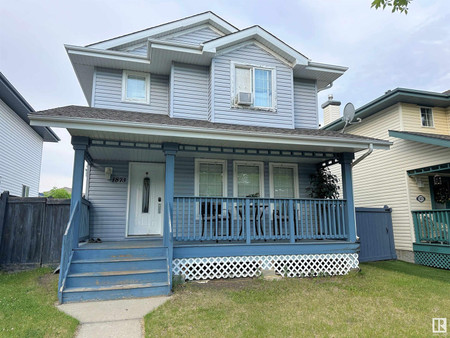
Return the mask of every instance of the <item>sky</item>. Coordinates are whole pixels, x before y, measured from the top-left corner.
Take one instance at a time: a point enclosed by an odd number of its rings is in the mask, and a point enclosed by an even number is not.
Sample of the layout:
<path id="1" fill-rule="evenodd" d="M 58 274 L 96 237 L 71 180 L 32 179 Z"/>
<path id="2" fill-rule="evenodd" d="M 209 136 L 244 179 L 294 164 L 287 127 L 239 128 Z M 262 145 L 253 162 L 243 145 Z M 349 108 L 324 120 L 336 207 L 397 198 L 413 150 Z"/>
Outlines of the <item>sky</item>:
<path id="1" fill-rule="evenodd" d="M 257 24 L 263 27 L 314 61 L 350 67 L 348 71 L 334 83 L 332 88 L 319 93 L 319 106 L 331 94 L 344 105 L 349 101 L 358 107 L 384 94 L 387 90 L 399 87 L 441 92 L 450 89 L 450 8 L 448 0 L 413 0 L 409 7 L 408 15 L 369 8 L 372 0 L 330 0 L 266 1 L 262 0 L 226 1 L 203 0 L 175 1 L 130 0 L 126 1 L 104 0 L 82 0 L 72 1 L 28 0 L 4 1 L 0 1 L 0 70 L 37 111 L 71 104 L 87 105 L 63 45 L 85 45 L 209 10 L 214 12 L 240 29 Z M 45 143 L 43 152 L 40 191 L 45 191 L 55 187 L 71 186 L 73 155 L 69 134 L 63 129 L 54 129 L 61 139 L 59 143 Z"/>

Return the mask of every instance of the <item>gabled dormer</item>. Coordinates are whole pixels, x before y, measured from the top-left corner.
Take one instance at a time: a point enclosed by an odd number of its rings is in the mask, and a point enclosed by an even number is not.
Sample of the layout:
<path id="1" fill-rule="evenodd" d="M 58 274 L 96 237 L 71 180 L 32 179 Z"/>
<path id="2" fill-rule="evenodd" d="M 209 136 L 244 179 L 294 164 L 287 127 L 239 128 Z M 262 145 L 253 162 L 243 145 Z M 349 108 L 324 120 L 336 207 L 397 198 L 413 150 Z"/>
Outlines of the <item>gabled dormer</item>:
<path id="1" fill-rule="evenodd" d="M 204 120 L 211 122 L 286 128 L 318 128 L 317 92 L 325 88 L 344 73 L 347 68 L 338 66 L 315 63 L 298 51 L 259 26 L 254 26 L 240 30 L 211 12 L 207 12 L 126 35 L 92 44 L 85 47 L 65 46 L 89 104 L 94 107 L 118 109 L 146 113 L 165 114 L 171 117 Z"/>

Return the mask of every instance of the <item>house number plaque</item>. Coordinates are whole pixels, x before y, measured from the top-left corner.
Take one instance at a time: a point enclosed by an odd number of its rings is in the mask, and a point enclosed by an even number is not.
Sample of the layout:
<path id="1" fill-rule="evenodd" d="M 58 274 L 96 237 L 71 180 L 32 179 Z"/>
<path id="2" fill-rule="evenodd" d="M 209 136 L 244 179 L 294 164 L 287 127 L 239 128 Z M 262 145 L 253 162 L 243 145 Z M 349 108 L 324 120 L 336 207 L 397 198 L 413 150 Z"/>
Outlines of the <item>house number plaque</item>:
<path id="1" fill-rule="evenodd" d="M 416 199 L 419 203 L 423 203 L 426 199 L 423 195 L 418 195 L 416 198 Z"/>
<path id="2" fill-rule="evenodd" d="M 111 181 L 114 183 L 125 183 L 127 182 L 127 178 L 125 177 L 115 176 L 111 178 Z"/>

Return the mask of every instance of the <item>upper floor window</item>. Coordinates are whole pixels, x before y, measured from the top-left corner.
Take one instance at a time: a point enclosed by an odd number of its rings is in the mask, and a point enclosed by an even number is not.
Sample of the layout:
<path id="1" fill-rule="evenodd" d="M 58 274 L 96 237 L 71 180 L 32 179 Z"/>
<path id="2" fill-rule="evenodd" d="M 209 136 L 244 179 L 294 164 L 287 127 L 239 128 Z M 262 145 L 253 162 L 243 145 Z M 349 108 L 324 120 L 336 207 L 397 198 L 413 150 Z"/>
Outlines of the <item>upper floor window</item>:
<path id="1" fill-rule="evenodd" d="M 430 108 L 420 108 L 421 110 L 421 125 L 424 127 L 432 127 L 434 126 L 432 109 Z"/>
<path id="2" fill-rule="evenodd" d="M 268 109 L 273 109 L 275 105 L 274 94 L 274 75 L 275 69 L 270 68 L 246 65 L 236 65 L 234 67 L 234 104 L 240 106 L 247 106 L 255 108 Z"/>
<path id="3" fill-rule="evenodd" d="M 132 72 L 128 71 L 123 71 L 122 96 L 122 100 L 125 101 L 132 102 L 149 104 L 150 100 L 150 75 L 147 73 Z"/>

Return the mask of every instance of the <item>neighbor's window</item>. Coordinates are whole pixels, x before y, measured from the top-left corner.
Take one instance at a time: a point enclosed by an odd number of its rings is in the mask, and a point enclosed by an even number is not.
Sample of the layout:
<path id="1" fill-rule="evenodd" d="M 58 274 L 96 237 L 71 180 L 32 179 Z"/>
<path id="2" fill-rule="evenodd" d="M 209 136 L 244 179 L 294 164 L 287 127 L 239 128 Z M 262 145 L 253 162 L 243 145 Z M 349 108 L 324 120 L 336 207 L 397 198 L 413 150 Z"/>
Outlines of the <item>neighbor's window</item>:
<path id="1" fill-rule="evenodd" d="M 434 127 L 432 110 L 431 108 L 421 108 L 421 122 L 423 127 Z"/>
<path id="2" fill-rule="evenodd" d="M 252 66 L 244 66 L 236 65 L 235 68 L 234 80 L 235 84 L 234 88 L 235 102 L 236 105 L 245 106 L 249 106 L 257 108 L 274 108 L 273 89 L 273 69 L 264 68 Z"/>
<path id="3" fill-rule="evenodd" d="M 150 93 L 150 78 L 149 74 L 124 71 L 123 74 L 123 101 L 142 103 L 149 103 Z"/>
<path id="4" fill-rule="evenodd" d="M 29 197 L 29 186 L 23 185 L 22 186 L 22 197 Z"/>
<path id="5" fill-rule="evenodd" d="M 197 159 L 195 164 L 196 176 L 196 195 L 203 197 L 222 197 L 226 196 L 226 161 L 222 160 L 209 160 Z"/>
<path id="6" fill-rule="evenodd" d="M 296 164 L 270 163 L 269 167 L 270 171 L 270 178 L 271 198 L 298 198 L 298 169 Z"/>
<path id="7" fill-rule="evenodd" d="M 263 179 L 264 175 L 263 170 L 263 163 L 259 162 L 245 162 L 236 161 L 234 164 L 234 194 L 238 197 L 263 197 Z"/>

